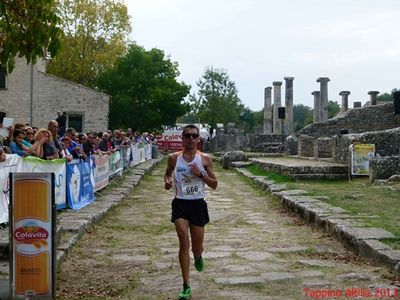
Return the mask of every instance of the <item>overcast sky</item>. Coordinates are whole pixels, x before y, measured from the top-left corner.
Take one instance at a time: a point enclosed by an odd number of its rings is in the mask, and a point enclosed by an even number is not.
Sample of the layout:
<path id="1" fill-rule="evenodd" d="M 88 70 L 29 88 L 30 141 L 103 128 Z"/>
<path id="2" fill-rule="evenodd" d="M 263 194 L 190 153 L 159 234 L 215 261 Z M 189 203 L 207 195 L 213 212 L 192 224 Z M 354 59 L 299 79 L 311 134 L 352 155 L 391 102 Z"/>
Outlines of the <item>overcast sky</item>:
<path id="1" fill-rule="evenodd" d="M 312 91 L 319 90 L 318 77 L 329 77 L 329 99 L 341 103 L 340 90 L 350 90 L 349 107 L 353 107 L 353 101 L 360 101 L 364 103 L 369 100 L 368 91 L 390 92 L 394 88 L 400 88 L 400 0 L 126 0 L 132 20 L 133 31 L 132 39 L 147 49 L 155 47 L 164 50 L 171 60 L 178 62 L 181 75 L 179 79 L 192 86 L 192 91 L 197 91 L 196 83 L 208 66 L 226 70 L 230 77 L 236 84 L 242 102 L 252 110 L 261 110 L 264 104 L 264 88 L 272 85 L 273 81 L 284 81 L 283 77 L 290 76 L 294 77 L 294 103 L 313 106 Z M 282 100 L 284 104 L 284 83 L 282 89 Z"/>

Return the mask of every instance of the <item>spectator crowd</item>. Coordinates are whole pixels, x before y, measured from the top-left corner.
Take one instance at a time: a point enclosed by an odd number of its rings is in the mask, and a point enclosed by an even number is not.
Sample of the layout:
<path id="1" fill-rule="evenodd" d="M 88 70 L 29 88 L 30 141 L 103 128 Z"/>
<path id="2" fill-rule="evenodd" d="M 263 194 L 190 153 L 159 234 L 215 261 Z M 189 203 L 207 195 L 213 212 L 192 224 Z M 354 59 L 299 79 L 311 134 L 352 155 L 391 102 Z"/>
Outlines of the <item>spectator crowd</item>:
<path id="1" fill-rule="evenodd" d="M 68 161 L 75 159 L 85 159 L 86 157 L 95 153 L 104 152 L 111 153 L 138 143 L 156 143 L 155 135 L 146 132 L 140 133 L 129 128 L 127 130 L 119 129 L 102 132 L 95 132 L 79 133 L 73 128 L 65 128 L 66 118 L 65 114 L 57 112 L 58 118 L 49 121 L 47 128 L 41 128 L 33 127 L 28 123 L 17 123 L 6 128 L 7 135 L 0 135 L 0 162 L 5 161 L 5 154 L 16 154 L 23 157 L 28 156 L 34 156 L 46 160 L 64 158 Z M 0 112 L 0 128 L 3 128 L 3 120 L 6 115 L 4 112 Z"/>

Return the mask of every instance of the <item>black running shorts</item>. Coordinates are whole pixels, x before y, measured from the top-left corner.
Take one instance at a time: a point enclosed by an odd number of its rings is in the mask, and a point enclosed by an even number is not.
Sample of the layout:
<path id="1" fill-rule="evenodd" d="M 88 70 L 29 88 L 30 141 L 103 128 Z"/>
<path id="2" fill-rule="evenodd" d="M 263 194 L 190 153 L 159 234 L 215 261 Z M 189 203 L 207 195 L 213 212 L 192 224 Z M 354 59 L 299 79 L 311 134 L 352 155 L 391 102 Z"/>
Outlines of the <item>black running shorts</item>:
<path id="1" fill-rule="evenodd" d="M 209 222 L 209 217 L 207 205 L 206 201 L 204 199 L 192 200 L 184 200 L 175 198 L 172 202 L 171 207 L 172 205 L 172 213 L 171 222 L 173 222 L 177 219 L 182 218 L 188 220 L 191 224 L 202 227 Z"/>

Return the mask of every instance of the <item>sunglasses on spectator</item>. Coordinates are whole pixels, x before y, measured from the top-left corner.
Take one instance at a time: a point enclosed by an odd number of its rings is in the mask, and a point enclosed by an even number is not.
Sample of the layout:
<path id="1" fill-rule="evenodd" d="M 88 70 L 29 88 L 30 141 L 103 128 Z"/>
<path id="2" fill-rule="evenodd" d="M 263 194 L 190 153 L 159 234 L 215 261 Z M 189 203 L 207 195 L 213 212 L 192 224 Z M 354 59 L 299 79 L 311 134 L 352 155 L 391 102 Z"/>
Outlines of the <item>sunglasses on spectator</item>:
<path id="1" fill-rule="evenodd" d="M 199 137 L 199 134 L 194 134 L 196 133 L 190 134 L 191 133 L 187 133 L 183 135 L 183 137 L 188 139 L 192 138 L 194 139 Z"/>

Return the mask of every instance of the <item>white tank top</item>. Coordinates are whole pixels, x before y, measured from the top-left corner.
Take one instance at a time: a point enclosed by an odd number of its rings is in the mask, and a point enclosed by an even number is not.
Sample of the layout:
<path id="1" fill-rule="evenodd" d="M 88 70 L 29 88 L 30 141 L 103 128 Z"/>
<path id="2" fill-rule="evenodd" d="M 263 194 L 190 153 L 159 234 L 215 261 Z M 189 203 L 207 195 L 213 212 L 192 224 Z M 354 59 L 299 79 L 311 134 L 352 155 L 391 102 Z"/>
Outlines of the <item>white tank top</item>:
<path id="1" fill-rule="evenodd" d="M 204 199 L 205 195 L 204 188 L 205 183 L 202 179 L 190 172 L 190 165 L 196 164 L 201 171 L 206 172 L 201 159 L 201 155 L 197 152 L 194 158 L 191 162 L 186 162 L 183 157 L 182 153 L 178 155 L 174 172 L 174 179 L 175 197 L 180 199 L 187 200 Z"/>

